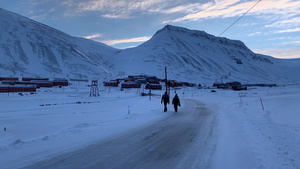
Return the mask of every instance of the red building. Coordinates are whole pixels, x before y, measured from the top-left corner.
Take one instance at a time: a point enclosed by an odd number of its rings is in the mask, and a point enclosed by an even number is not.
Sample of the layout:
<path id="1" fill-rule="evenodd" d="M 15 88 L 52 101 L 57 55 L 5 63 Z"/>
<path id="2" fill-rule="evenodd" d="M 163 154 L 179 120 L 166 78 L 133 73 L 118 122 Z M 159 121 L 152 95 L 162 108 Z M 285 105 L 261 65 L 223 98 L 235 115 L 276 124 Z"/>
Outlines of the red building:
<path id="1" fill-rule="evenodd" d="M 37 81 L 35 80 L 44 81 L 49 81 L 49 78 L 22 78 L 22 81 Z"/>
<path id="2" fill-rule="evenodd" d="M 31 81 L 27 81 L 17 82 L 17 84 L 33 85 L 35 85 L 39 87 L 53 87 L 53 83 L 51 81 L 37 80 L 33 80 Z"/>
<path id="3" fill-rule="evenodd" d="M 184 83 L 175 81 L 171 80 L 173 81 L 168 81 L 168 86 L 173 87 L 180 87 L 184 85 L 182 84 Z"/>
<path id="4" fill-rule="evenodd" d="M 122 83 L 121 87 L 122 89 L 127 88 L 140 88 L 141 86 L 141 84 L 132 82 L 124 82 L 126 83 Z"/>
<path id="5" fill-rule="evenodd" d="M 52 82 L 53 86 L 68 86 L 69 84 L 68 80 L 66 79 L 54 79 Z"/>
<path id="6" fill-rule="evenodd" d="M 0 77 L 0 81 L 17 81 L 20 79 L 17 77 Z"/>
<path id="7" fill-rule="evenodd" d="M 158 84 L 148 84 L 144 87 L 147 89 L 158 90 L 162 90 L 162 85 Z"/>
<path id="8" fill-rule="evenodd" d="M 104 86 L 110 86 L 117 87 L 119 83 L 117 82 L 119 81 L 107 81 L 109 82 L 104 82 Z"/>
<path id="9" fill-rule="evenodd" d="M 21 92 L 36 92 L 36 88 L 35 86 L 19 85 L 0 85 L 0 93 L 6 93 Z"/>

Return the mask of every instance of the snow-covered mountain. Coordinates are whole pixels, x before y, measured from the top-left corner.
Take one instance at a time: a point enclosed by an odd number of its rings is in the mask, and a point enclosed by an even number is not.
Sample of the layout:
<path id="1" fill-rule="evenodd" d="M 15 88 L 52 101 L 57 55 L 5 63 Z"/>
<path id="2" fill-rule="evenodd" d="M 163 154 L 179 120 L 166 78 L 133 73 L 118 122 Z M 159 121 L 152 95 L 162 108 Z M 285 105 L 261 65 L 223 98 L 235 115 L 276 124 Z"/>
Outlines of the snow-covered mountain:
<path id="1" fill-rule="evenodd" d="M 294 60 L 293 63 L 297 63 L 296 67 L 292 68 L 288 72 L 286 67 L 287 63 L 282 62 L 282 60 L 277 59 L 252 52 L 243 42 L 215 36 L 208 34 L 202 31 L 192 30 L 175 26 L 167 25 L 156 33 L 150 40 L 137 47 L 121 51 L 114 55 L 108 63 L 111 69 L 117 71 L 121 74 L 137 74 L 141 73 L 161 75 L 164 71 L 165 66 L 167 66 L 168 74 L 171 79 L 176 79 L 184 81 L 191 81 L 201 83 L 210 83 L 216 80 L 221 81 L 227 81 L 238 80 L 244 83 L 294 83 L 298 81 L 300 77 L 291 72 L 299 70 L 300 60 Z"/>
<path id="2" fill-rule="evenodd" d="M 94 77 L 108 76 L 112 73 L 105 68 L 102 62 L 118 50 L 101 43 L 96 42 L 82 38 L 73 37 L 55 29 L 27 18 L 0 8 L 0 54 L 1 58 L 0 63 L 0 76 L 19 76 L 23 74 L 24 76 L 61 77 L 66 77 L 66 76 L 79 78 L 80 77 Z"/>
<path id="3" fill-rule="evenodd" d="M 96 77 L 101 79 L 127 75 L 143 74 L 154 75 L 163 78 L 165 67 L 167 67 L 168 73 L 168 77 L 176 80 L 210 84 L 216 81 L 229 81 L 236 80 L 246 83 L 299 83 L 300 79 L 300 74 L 294 72 L 300 72 L 300 59 L 288 60 L 277 59 L 269 56 L 257 54 L 248 49 L 245 44 L 240 41 L 213 36 L 202 31 L 193 30 L 169 25 L 160 30 L 148 41 L 137 47 L 128 49 L 121 50 L 115 49 L 104 44 L 81 38 L 73 37 L 55 29 L 19 15 L 0 8 L 0 76 L 36 76 L 47 77 L 94 78 Z"/>

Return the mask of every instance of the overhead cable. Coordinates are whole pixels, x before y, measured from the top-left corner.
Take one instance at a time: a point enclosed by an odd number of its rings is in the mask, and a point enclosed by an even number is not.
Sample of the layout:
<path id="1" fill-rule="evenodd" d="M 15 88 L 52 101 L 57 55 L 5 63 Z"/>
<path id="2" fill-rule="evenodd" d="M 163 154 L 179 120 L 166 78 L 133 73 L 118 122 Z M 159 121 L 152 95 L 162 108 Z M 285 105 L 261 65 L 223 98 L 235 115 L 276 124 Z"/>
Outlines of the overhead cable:
<path id="1" fill-rule="evenodd" d="M 243 17 L 250 11 L 260 2 L 262 1 L 260 0 L 257 2 L 255 3 L 257 4 L 255 4 L 246 12 L 241 16 L 234 22 L 228 27 L 220 34 L 217 36 L 219 37 L 229 29 Z"/>

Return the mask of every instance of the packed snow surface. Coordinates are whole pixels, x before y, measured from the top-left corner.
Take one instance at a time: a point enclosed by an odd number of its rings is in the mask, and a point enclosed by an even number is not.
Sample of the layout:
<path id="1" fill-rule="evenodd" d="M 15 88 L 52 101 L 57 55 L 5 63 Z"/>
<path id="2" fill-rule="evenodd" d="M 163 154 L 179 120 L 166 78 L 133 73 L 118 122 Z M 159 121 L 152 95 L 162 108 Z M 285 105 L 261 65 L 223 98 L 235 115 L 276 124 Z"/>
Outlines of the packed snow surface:
<path id="1" fill-rule="evenodd" d="M 156 96 L 141 96 L 142 89 L 134 89 L 121 91 L 117 88 L 108 88 L 100 87 L 100 97 L 89 97 L 89 88 L 83 83 L 72 86 L 60 88 L 39 89 L 36 94 L 23 93 L 23 97 L 17 93 L 0 93 L 0 160 L 1 168 L 8 169 L 18 168 L 68 152 L 76 150 L 91 144 L 105 140 L 161 120 L 184 113 L 186 103 L 191 99 L 198 100 L 215 113 L 217 117 L 214 131 L 217 138 L 217 143 L 215 147 L 211 168 L 300 168 L 300 111 L 299 107 L 300 99 L 300 86 L 284 86 L 269 88 L 252 87 L 245 91 L 237 91 L 213 89 L 217 91 L 212 93 L 210 89 L 184 88 L 175 90 L 171 88 L 171 99 L 177 93 L 182 101 L 182 105 L 176 114 L 170 104 L 167 112 L 163 112 L 163 106 L 160 102 L 162 91 L 155 91 Z"/>

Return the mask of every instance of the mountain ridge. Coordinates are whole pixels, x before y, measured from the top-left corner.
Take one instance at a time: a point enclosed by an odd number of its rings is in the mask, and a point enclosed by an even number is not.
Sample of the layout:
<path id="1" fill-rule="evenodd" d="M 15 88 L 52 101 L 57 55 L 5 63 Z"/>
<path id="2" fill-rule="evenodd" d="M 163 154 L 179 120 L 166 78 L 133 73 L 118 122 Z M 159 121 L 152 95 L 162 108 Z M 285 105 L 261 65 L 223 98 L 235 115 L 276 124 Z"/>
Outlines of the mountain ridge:
<path id="1" fill-rule="evenodd" d="M 122 70 L 119 74 L 137 74 L 144 73 L 149 74 L 153 73 L 157 74 L 164 71 L 164 67 L 167 66 L 170 73 L 170 78 L 182 80 L 186 80 L 197 82 L 205 82 L 210 83 L 217 80 L 239 80 L 245 83 L 251 83 L 252 81 L 263 82 L 274 82 L 279 83 L 282 78 L 285 82 L 297 81 L 297 77 L 292 77 L 291 81 L 287 78 L 286 73 L 281 72 L 280 68 L 278 68 L 273 63 L 276 59 L 252 52 L 243 42 L 236 40 L 231 40 L 226 38 L 213 36 L 202 31 L 193 30 L 169 25 L 166 25 L 165 27 L 157 31 L 151 39 L 137 47 L 124 50 L 114 55 L 111 59 L 112 61 L 107 63 L 111 69 Z"/>
<path id="2" fill-rule="evenodd" d="M 72 78 L 90 78 L 107 79 L 134 74 L 143 74 L 154 75 L 160 77 L 164 77 L 164 68 L 168 67 L 168 77 L 172 79 L 202 83 L 211 83 L 215 81 L 227 81 L 238 80 L 244 83 L 250 83 L 254 81 L 260 83 L 299 83 L 300 76 L 291 72 L 300 71 L 300 59 L 293 62 L 295 66 L 290 66 L 291 63 L 265 55 L 257 54 L 250 50 L 242 41 L 229 39 L 224 37 L 217 37 L 209 34 L 203 31 L 195 30 L 169 25 L 159 30 L 153 35 L 151 39 L 136 47 L 127 49 L 119 50 L 98 42 L 78 37 L 74 37 L 43 24 L 37 22 L 17 14 L 15 14 L 0 8 L 0 31 L 3 32 L 0 36 L 0 54 L 1 58 L 0 63 L 1 76 L 60 76 Z"/>
<path id="3" fill-rule="evenodd" d="M 17 14 L 0 9 L 0 31 L 4 33 L 0 37 L 1 46 L 0 44 L 0 54 L 5 57 L 0 63 L 0 69 L 8 73 L 15 74 L 28 74 L 44 76 L 50 72 L 59 75 L 68 75 L 78 77 L 88 77 L 84 74 L 88 72 L 95 76 L 107 76 L 111 73 L 105 68 L 102 65 L 101 59 L 108 57 L 118 50 L 106 45 L 105 44 L 82 38 L 77 37 L 73 37 L 65 33 Z M 76 67 L 84 68 L 87 72 L 82 74 L 76 70 Z"/>

